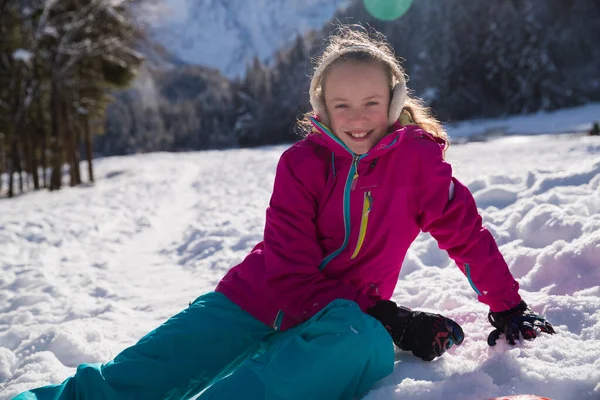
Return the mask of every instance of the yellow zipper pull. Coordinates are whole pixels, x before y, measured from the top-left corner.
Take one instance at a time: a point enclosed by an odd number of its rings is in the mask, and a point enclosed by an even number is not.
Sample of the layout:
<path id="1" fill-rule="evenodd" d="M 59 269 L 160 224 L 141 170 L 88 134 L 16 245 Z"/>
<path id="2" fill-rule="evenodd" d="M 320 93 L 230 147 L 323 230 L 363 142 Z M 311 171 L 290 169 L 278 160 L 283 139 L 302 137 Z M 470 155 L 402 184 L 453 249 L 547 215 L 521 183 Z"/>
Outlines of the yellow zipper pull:
<path id="1" fill-rule="evenodd" d="M 359 177 L 358 170 L 358 161 L 359 157 L 358 155 L 354 157 L 354 161 L 353 161 L 355 169 L 355 174 L 354 174 L 351 186 L 351 188 L 352 192 L 355 188 Z"/>
<path id="2" fill-rule="evenodd" d="M 372 208 L 373 203 L 373 199 L 370 190 L 364 193 L 363 208 L 358 238 L 355 250 L 350 259 L 355 259 L 360 251 L 365 239 L 366 235 L 369 214 Z"/>

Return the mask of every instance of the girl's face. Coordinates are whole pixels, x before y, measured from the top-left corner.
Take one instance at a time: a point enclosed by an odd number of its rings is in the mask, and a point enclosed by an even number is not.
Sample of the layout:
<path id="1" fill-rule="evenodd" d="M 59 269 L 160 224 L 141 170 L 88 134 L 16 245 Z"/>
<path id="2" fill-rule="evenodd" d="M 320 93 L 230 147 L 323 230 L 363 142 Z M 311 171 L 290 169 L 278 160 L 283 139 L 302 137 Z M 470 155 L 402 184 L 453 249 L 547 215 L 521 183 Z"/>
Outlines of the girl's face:
<path id="1" fill-rule="evenodd" d="M 388 127 L 388 112 L 390 100 L 390 86 L 386 72 L 381 64 L 374 62 L 364 62 L 346 61 L 331 67 L 326 76 L 323 85 L 326 107 L 329 117 L 332 132 L 348 147 L 356 154 L 364 154 L 371 150 L 387 133 Z"/>

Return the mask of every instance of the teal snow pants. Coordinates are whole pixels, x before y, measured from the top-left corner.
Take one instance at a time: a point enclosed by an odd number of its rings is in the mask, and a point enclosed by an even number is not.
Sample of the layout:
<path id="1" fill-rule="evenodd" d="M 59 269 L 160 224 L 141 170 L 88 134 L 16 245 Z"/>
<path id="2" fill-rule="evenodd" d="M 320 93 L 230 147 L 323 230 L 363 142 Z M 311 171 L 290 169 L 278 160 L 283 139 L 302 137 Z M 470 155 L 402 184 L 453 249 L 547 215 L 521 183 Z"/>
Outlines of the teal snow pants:
<path id="1" fill-rule="evenodd" d="M 197 298 L 188 308 L 171 318 L 106 364 L 81 364 L 75 374 L 59 385 L 44 386 L 18 395 L 15 399 L 63 400 L 70 399 L 84 400 L 183 399 L 199 395 L 199 400 L 260 400 L 298 399 L 325 400 L 350 399 L 366 394 L 375 382 L 391 373 L 394 366 L 394 348 L 390 335 L 377 320 L 362 312 L 356 303 L 345 300 L 335 300 L 305 323 L 282 332 L 273 330 L 243 310 L 220 293 L 212 292 Z"/>

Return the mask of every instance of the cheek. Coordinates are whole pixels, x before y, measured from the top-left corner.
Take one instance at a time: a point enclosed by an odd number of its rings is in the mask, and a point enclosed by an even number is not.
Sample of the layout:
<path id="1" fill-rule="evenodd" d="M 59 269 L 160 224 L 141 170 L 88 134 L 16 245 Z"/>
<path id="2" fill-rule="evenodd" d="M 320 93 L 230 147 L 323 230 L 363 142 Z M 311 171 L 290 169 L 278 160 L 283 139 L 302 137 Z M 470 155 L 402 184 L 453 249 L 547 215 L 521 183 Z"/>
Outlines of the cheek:
<path id="1" fill-rule="evenodd" d="M 386 107 L 375 107 L 371 110 L 370 110 L 368 114 L 370 119 L 379 123 L 383 123 L 383 122 L 387 123 L 388 117 L 388 108 Z"/>
<path id="2" fill-rule="evenodd" d="M 330 114 L 330 121 L 331 125 L 336 127 L 344 124 L 348 119 L 348 114 L 345 110 L 341 109 L 343 110 L 335 110 L 331 113 Z"/>

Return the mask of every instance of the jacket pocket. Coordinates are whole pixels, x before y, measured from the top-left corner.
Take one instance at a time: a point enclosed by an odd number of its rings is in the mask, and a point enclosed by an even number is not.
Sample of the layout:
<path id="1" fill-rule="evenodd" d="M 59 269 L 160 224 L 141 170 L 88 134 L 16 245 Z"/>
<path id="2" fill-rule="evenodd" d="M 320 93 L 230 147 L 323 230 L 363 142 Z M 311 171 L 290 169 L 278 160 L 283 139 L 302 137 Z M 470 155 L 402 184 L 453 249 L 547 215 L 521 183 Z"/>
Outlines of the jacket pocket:
<path id="1" fill-rule="evenodd" d="M 368 217 L 373 205 L 373 199 L 371 194 L 371 190 L 364 193 L 362 214 L 360 227 L 358 239 L 355 249 L 351 257 L 352 260 L 357 257 L 360 251 L 365 239 L 368 223 Z"/>

